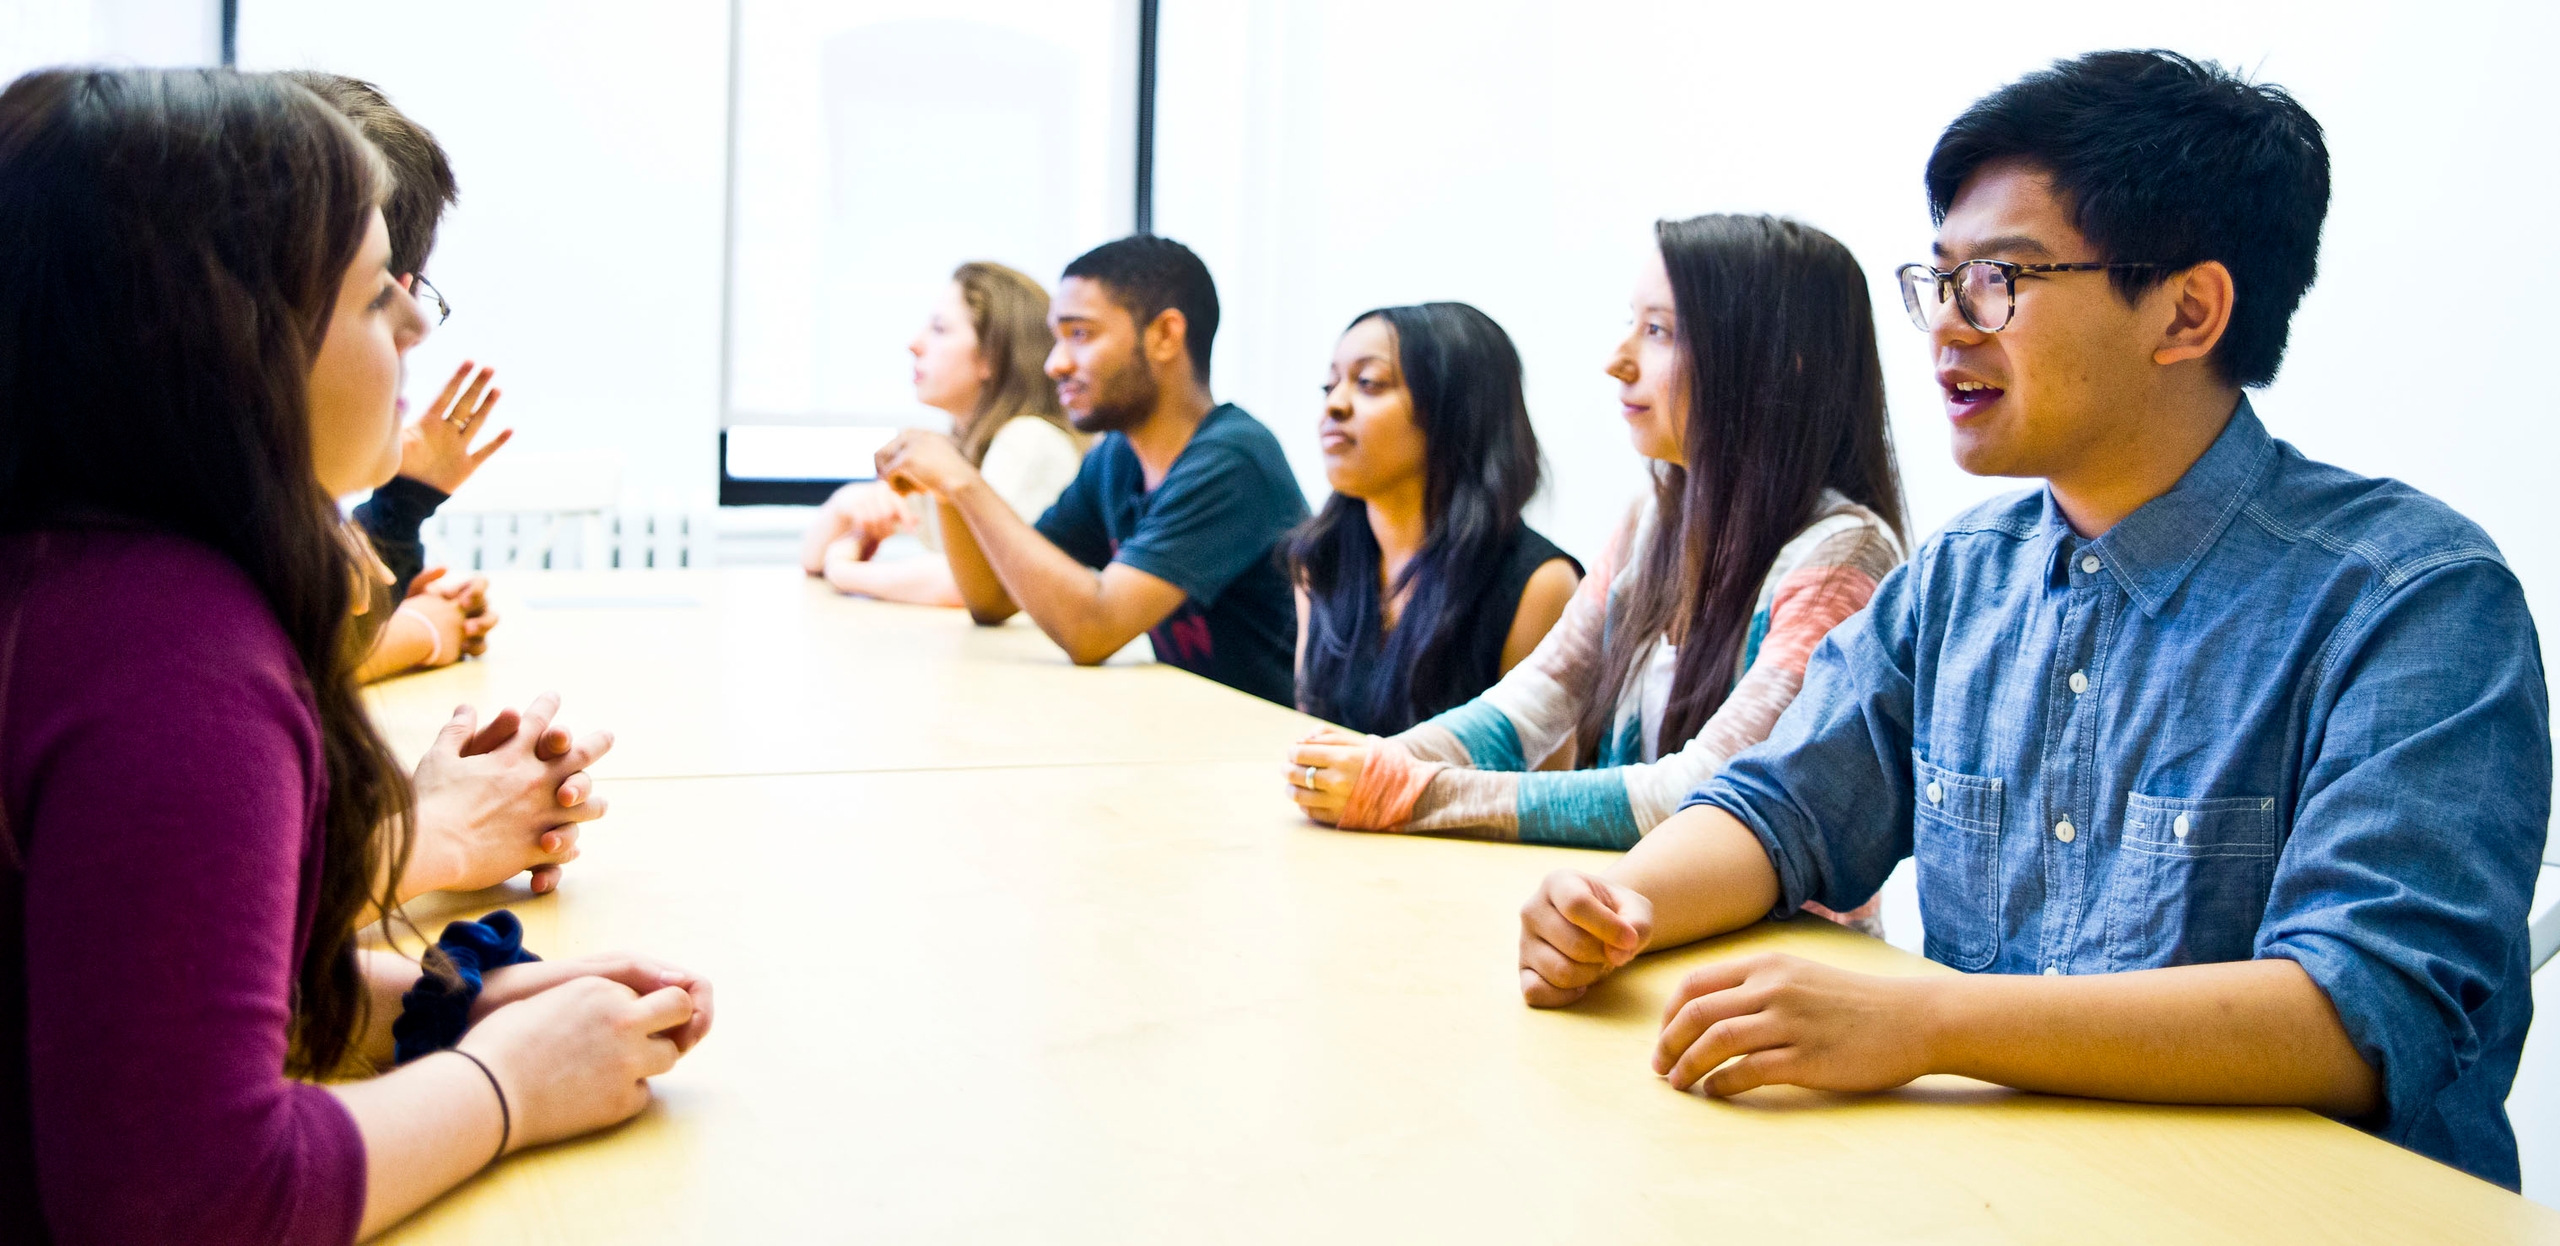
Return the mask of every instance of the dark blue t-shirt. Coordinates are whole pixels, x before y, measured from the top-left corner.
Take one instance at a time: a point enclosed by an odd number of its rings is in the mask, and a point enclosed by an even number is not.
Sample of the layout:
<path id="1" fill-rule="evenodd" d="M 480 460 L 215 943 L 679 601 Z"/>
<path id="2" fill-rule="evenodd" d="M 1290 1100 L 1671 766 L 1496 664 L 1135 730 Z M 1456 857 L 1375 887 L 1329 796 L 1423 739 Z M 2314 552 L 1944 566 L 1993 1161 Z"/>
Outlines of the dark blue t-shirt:
<path id="1" fill-rule="evenodd" d="M 1296 615 L 1292 588 L 1277 558 L 1276 544 L 1310 513 L 1276 439 L 1262 424 L 1231 403 L 1211 409 L 1155 490 L 1145 489 L 1141 463 L 1122 434 L 1110 433 L 1085 456 L 1077 476 L 1037 522 L 1038 532 L 1080 562 L 1098 570 L 1114 560 L 1164 580 L 1185 592 L 1187 600 L 1148 633 L 1158 660 L 1283 705 L 1292 705 Z"/>

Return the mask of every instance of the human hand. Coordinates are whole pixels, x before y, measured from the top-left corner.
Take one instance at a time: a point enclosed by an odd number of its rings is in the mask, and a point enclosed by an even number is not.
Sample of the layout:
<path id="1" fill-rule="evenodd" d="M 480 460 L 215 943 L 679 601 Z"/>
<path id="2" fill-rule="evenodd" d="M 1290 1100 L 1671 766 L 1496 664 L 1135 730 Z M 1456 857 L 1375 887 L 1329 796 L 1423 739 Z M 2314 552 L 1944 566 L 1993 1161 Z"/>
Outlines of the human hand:
<path id="1" fill-rule="evenodd" d="M 485 653 L 488 633 L 498 624 L 500 616 L 488 606 L 488 580 L 482 576 L 471 576 L 454 583 L 442 583 L 449 570 L 438 565 L 424 569 L 411 582 L 408 595 L 413 599 L 430 590 L 455 603 L 462 616 L 462 654 L 477 657 Z"/>
<path id="2" fill-rule="evenodd" d="M 507 966 L 484 974 L 482 990 L 471 1008 L 470 1019 L 474 1025 L 500 1007 L 527 999 L 577 978 L 598 977 L 617 982 L 640 995 L 668 987 L 680 987 L 693 997 L 691 1019 L 668 1034 L 680 1053 L 690 1051 L 708 1032 L 712 1024 L 712 990 L 708 979 L 657 959 L 630 953 L 606 953 L 571 959 L 536 961 Z"/>
<path id="3" fill-rule="evenodd" d="M 1291 796 L 1311 820 L 1326 825 L 1337 825 L 1343 808 L 1366 767 L 1374 740 L 1368 736 L 1327 726 L 1301 739 L 1291 748 L 1286 776 Z"/>
<path id="4" fill-rule="evenodd" d="M 856 560 L 868 560 L 883 541 L 900 532 L 914 530 L 918 525 L 915 512 L 893 487 L 879 480 L 847 485 L 836 495 L 849 522 L 848 532 L 854 542 Z"/>
<path id="5" fill-rule="evenodd" d="M 645 1108 L 651 1094 L 646 1079 L 670 1070 L 683 1051 L 673 1036 L 689 1027 L 695 1012 L 694 995 L 683 986 L 667 985 L 644 994 L 605 976 L 578 976 L 491 1013 L 466 1033 L 458 1047 L 483 1060 L 498 1083 L 510 1111 L 509 1152 L 579 1135 L 626 1120 Z"/>
<path id="6" fill-rule="evenodd" d="M 400 473 L 449 494 L 458 490 L 485 461 L 512 438 L 512 429 L 501 430 L 478 450 L 469 445 L 502 394 L 498 389 L 485 389 L 495 371 L 483 367 L 473 376 L 473 364 L 466 360 L 419 419 L 402 429 Z"/>
<path id="7" fill-rule="evenodd" d="M 608 802 L 593 795 L 588 767 L 609 752 L 613 742 L 610 732 L 597 732 L 573 743 L 569 732 L 552 724 L 560 703 L 556 693 L 544 693 L 521 713 L 505 709 L 476 731 L 471 706 L 459 707 L 416 770 L 416 844 L 400 889 L 404 898 L 437 889 L 470 890 L 492 886 L 530 868 L 537 895 L 557 888 L 561 866 L 577 858 L 580 824 L 604 817 Z"/>
<path id="8" fill-rule="evenodd" d="M 1578 871 L 1558 870 L 1545 879 L 1521 911 L 1520 979 L 1525 1001 L 1535 1007 L 1559 1007 L 1579 1000 L 1592 984 L 1642 953 L 1652 933 L 1652 907 L 1648 899 L 1633 890 Z"/>
<path id="9" fill-rule="evenodd" d="M 452 600 L 431 592 L 413 596 L 401 602 L 395 609 L 392 625 L 424 626 L 427 630 L 431 650 L 413 669 L 437 669 L 454 663 L 464 656 L 468 633 L 461 607 Z"/>
<path id="10" fill-rule="evenodd" d="M 876 469 L 880 480 L 900 495 L 925 492 L 945 501 L 978 474 L 948 435 L 922 430 L 907 430 L 896 437 L 876 453 Z"/>
<path id="11" fill-rule="evenodd" d="M 1654 1070 L 1684 1092 L 1704 1079 L 1707 1093 L 1724 1097 L 1774 1082 L 1841 1091 L 1876 1091 L 1899 1086 L 1931 1070 L 1926 1026 L 1921 1024 L 1926 980 L 1859 974 L 1789 955 L 1766 954 L 1717 963 L 1687 975 L 1669 1000 L 1653 1060 Z"/>

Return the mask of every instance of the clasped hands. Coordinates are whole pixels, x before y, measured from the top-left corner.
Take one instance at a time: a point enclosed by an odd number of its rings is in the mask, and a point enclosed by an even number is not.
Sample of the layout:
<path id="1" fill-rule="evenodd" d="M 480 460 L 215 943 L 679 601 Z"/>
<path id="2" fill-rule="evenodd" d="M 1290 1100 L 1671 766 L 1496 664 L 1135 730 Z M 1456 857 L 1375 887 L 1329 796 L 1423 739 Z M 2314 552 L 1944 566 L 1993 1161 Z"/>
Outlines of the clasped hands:
<path id="1" fill-rule="evenodd" d="M 605 816 L 606 800 L 595 796 L 588 768 L 611 750 L 613 736 L 601 730 L 576 739 L 554 723 L 561 701 L 556 693 L 543 693 L 520 712 L 506 708 L 481 727 L 471 706 L 459 706 L 415 771 L 416 842 L 399 890 L 403 900 L 434 890 L 474 890 L 495 885 L 529 869 L 537 895 L 557 888 L 561 867 L 577 858 L 580 825 Z"/>
<path id="2" fill-rule="evenodd" d="M 925 430 L 905 430 L 881 448 L 874 457 L 878 479 L 900 495 L 927 493 L 944 502 L 980 476 L 950 436 Z"/>
<path id="3" fill-rule="evenodd" d="M 1771 1083 L 1853 1092 L 1888 1090 L 1933 1070 L 1928 980 L 1867 976 L 1785 954 L 1765 954 L 1718 962 L 1685 975 L 1664 1010 L 1651 1065 L 1676 1088 L 1725 1097 Z M 1653 937 L 1654 909 L 1648 898 L 1630 888 L 1579 871 L 1560 870 L 1548 876 L 1522 909 L 1519 972 L 1524 999 L 1534 1007 L 1558 1007 L 1577 1002 L 1600 979 L 1631 962 Z"/>
<path id="4" fill-rule="evenodd" d="M 431 630 L 432 642 L 429 657 L 420 664 L 430 669 L 452 664 L 465 656 L 479 656 L 486 651 L 488 633 L 498 625 L 499 615 L 488 605 L 486 577 L 472 576 L 445 583 L 447 569 L 440 566 L 423 569 L 410 583 L 407 597 L 396 607 L 399 614 L 417 616 Z"/>

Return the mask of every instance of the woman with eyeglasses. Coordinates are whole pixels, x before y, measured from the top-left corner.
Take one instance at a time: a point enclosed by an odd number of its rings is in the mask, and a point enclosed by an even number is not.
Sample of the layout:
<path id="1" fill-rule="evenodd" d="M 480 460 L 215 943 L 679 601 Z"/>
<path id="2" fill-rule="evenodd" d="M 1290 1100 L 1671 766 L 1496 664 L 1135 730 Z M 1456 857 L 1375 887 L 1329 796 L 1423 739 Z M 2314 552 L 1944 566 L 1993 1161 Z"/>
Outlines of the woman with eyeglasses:
<path id="1" fill-rule="evenodd" d="M 1049 294 L 1030 276 L 994 262 L 971 262 L 958 266 L 909 348 L 917 400 L 950 414 L 959 448 L 1018 515 L 1037 519 L 1077 475 L 1087 443 L 1070 426 L 1043 368 L 1054 341 L 1047 324 Z M 902 499 L 883 482 L 846 484 L 823 504 L 804 537 L 802 567 L 843 593 L 909 603 L 957 607 L 965 604 L 944 558 L 874 559 L 883 541 L 900 532 L 914 532 L 938 553 L 938 514 L 922 494 Z"/>
<path id="2" fill-rule="evenodd" d="M 1830 628 L 1860 608 L 1902 554 L 1901 503 L 1865 276 L 1845 246 L 1811 226 L 1767 216 L 1712 215 L 1657 225 L 1657 246 L 1636 286 L 1633 329 L 1608 362 L 1636 450 L 1654 461 L 1655 488 L 1623 523 L 1560 621 L 1530 656 L 1480 697 L 1391 737 L 1322 730 L 1294 747 L 1288 774 L 1297 801 L 1314 819 L 1348 829 L 1429 832 L 1623 849 L 1665 819 L 1733 754 L 1763 739 L 1799 688 L 1807 656 Z"/>
<path id="3" fill-rule="evenodd" d="M 393 911 L 412 844 L 411 789 L 360 704 L 351 620 L 365 575 L 333 500 L 388 480 L 397 461 L 399 361 L 430 329 L 390 262 L 381 161 L 344 119 L 302 88 L 267 74 L 77 69 L 30 73 L 0 94 L 0 342 L 0 1241 L 344 1243 L 386 1228 L 505 1153 L 626 1120 L 712 1020 L 706 982 L 639 956 L 522 963 L 512 924 L 489 919 L 471 956 L 449 928 L 436 969 L 356 946 L 361 913 Z"/>
<path id="4" fill-rule="evenodd" d="M 1509 337 L 1489 316 L 1462 302 L 1374 309 L 1354 319 L 1336 345 L 1319 431 L 1332 498 L 1285 544 L 1298 601 L 1297 703 L 1303 711 L 1362 733 L 1394 733 L 1471 699 L 1525 658 L 1561 615 L 1580 577 L 1580 565 L 1521 520 L 1521 510 L 1538 489 L 1542 464 L 1523 395 L 1521 363 Z"/>

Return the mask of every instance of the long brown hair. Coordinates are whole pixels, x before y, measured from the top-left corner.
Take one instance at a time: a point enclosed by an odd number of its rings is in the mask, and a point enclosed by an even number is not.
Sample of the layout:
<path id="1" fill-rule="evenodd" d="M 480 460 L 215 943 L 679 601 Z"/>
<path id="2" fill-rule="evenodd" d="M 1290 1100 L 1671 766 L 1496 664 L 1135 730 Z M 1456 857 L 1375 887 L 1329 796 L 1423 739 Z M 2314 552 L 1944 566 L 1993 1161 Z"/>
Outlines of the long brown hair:
<path id="1" fill-rule="evenodd" d="M 1824 489 L 1837 490 L 1903 532 L 1902 498 L 1889 430 L 1868 282 L 1851 252 L 1829 234 L 1799 222 L 1763 215 L 1710 215 L 1656 223 L 1657 240 L 1674 298 L 1687 417 L 1681 446 L 1688 466 L 1656 465 L 1656 527 L 1641 566 L 1630 568 L 1623 614 L 1608 627 L 1597 693 L 1585 707 L 1578 734 L 1580 765 L 1594 765 L 1638 662 L 1664 637 L 1680 647 L 1655 747 L 1665 755 L 1685 746 L 1724 703 L 1735 684 L 1759 589 L 1782 548 L 1815 518 Z"/>
<path id="2" fill-rule="evenodd" d="M 970 315 L 980 355 L 990 371 L 970 420 L 957 439 L 959 448 L 972 464 L 980 464 L 995 435 L 1015 417 L 1030 416 L 1046 420 L 1067 434 L 1081 450 L 1086 440 L 1069 424 L 1044 367 L 1055 340 L 1046 323 L 1050 297 L 1035 279 L 1004 265 L 980 261 L 961 264 L 952 275 Z"/>
<path id="3" fill-rule="evenodd" d="M 358 701 L 349 620 L 357 573 L 333 503 L 315 476 L 306 388 L 343 279 L 387 186 L 378 156 L 345 119 L 305 90 L 275 77 L 216 70 L 59 70 L 27 74 L 0 93 L 0 333 L 0 529 L 28 529 L 84 513 L 106 512 L 208 545 L 239 566 L 267 603 L 299 660 L 322 737 L 327 783 L 318 902 L 293 989 L 292 1061 L 297 1071 L 327 1073 L 343 1064 L 367 1009 L 353 951 L 361 913 L 390 903 L 411 845 L 411 787 Z"/>

